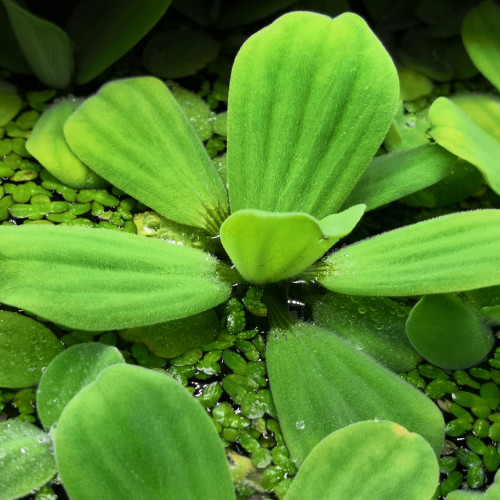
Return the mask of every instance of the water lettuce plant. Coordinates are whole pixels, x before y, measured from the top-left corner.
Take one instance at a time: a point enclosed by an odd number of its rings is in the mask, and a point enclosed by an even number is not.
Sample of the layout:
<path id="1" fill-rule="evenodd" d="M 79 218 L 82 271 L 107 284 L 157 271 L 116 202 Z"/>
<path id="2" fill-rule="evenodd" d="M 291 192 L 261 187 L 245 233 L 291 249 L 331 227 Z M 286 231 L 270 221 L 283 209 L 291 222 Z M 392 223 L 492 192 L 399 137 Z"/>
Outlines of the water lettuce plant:
<path id="1" fill-rule="evenodd" d="M 64 139 L 72 153 L 98 175 L 179 225 L 179 238 L 166 241 L 110 231 L 58 226 L 0 227 L 0 301 L 68 327 L 96 331 L 137 327 L 188 317 L 222 303 L 230 296 L 233 286 L 263 285 L 272 328 L 268 342 L 267 362 L 273 396 L 292 457 L 305 468 L 317 445 L 322 447 L 314 460 L 321 460 L 329 444 L 321 444 L 333 432 L 362 420 L 387 419 L 423 436 L 437 455 L 444 438 L 442 415 L 429 400 L 380 363 L 337 335 L 335 325 L 328 329 L 302 321 L 297 323 L 287 314 L 287 289 L 292 282 L 315 282 L 338 295 L 374 296 L 377 304 L 391 304 L 390 297 L 456 292 L 500 284 L 496 266 L 500 249 L 500 211 L 480 210 L 449 215 L 408 226 L 330 251 L 339 240 L 351 232 L 365 212 L 425 187 L 447 173 L 451 156 L 435 144 L 372 161 L 390 125 L 399 95 L 395 66 L 383 47 L 360 17 L 348 13 L 333 19 L 315 13 L 289 13 L 247 40 L 236 57 L 231 77 L 228 111 L 228 183 L 224 185 L 190 123 L 163 82 L 150 76 L 110 82 L 76 109 L 63 124 Z M 57 458 L 59 438 L 68 442 L 62 446 L 65 463 L 90 464 L 89 456 L 80 459 L 84 440 L 71 442 L 86 417 L 81 409 L 99 401 L 99 387 L 124 384 L 134 393 L 142 392 L 134 380 L 141 378 L 141 387 L 165 385 L 165 394 L 179 392 L 171 384 L 134 367 L 114 366 L 105 368 L 96 382 L 80 390 L 63 409 L 55 436 Z M 211 253 L 189 245 L 182 235 L 199 231 L 213 240 Z M 121 403 L 115 416 L 129 412 Z M 298 366 L 312 367 L 297 376 Z M 330 296 L 333 309 L 338 306 L 334 295 Z M 111 427 L 113 419 L 98 425 Z"/>

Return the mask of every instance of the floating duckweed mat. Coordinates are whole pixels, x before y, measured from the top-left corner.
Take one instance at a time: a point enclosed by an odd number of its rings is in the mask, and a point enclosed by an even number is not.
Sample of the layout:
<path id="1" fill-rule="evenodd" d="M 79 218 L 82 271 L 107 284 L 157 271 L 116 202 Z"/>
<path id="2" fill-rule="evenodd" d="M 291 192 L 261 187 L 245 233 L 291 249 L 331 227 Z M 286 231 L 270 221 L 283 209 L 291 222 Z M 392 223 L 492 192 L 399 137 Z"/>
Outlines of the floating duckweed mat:
<path id="1" fill-rule="evenodd" d="M 158 370 L 165 370 L 194 395 L 211 417 L 224 445 L 238 498 L 246 498 L 258 492 L 264 498 L 283 498 L 297 470 L 284 442 L 269 386 L 265 362 L 265 343 L 267 330 L 266 307 L 262 300 L 262 288 L 252 287 L 236 290 L 233 297 L 216 309 L 187 319 L 148 327 L 106 332 L 71 331 L 52 324 L 46 324 L 59 338 L 66 348 L 82 342 L 95 342 L 118 347 L 127 362 Z M 179 228 L 112 186 L 106 189 L 74 189 L 61 183 L 31 157 L 25 147 L 25 142 L 44 108 L 56 95 L 51 90 L 26 94 L 16 116 L 0 129 L 0 221 L 2 225 L 18 224 L 60 224 L 124 231 L 161 239 L 186 238 L 191 245 L 203 244 L 203 234 L 179 234 Z M 461 488 L 482 491 L 490 485 L 500 465 L 497 443 L 500 439 L 500 346 L 483 365 L 466 370 L 446 371 L 428 364 L 422 364 L 401 376 L 420 389 L 438 404 L 446 420 L 446 442 L 440 461 L 441 483 L 433 498 L 445 498 L 449 492 Z M 167 83 L 193 124 L 223 179 L 225 171 L 227 85 L 223 81 L 203 82 L 197 95 L 172 82 Z M 498 198 L 485 188 L 476 187 L 465 201 L 437 208 L 415 208 L 418 200 L 409 196 L 406 204 L 382 209 L 368 215 L 349 238 L 349 242 L 394 227 L 463 209 L 499 207 Z M 0 420 L 13 418 L 37 424 L 35 387 L 20 390 L 4 389 L 0 391 Z M 445 84 L 433 88 L 433 94 L 404 105 L 400 122 L 405 140 L 421 141 L 426 127 L 418 126 L 421 111 L 438 95 L 445 95 L 457 89 Z M 33 497 L 38 499 L 62 498 L 64 494 L 59 484 L 43 486 Z M 289 304 L 298 316 L 309 315 L 301 300 Z M 462 90 L 477 90 L 482 83 L 466 82 L 460 85 Z M 426 199 L 439 195 L 429 190 Z M 388 142 L 385 147 L 389 149 L 395 144 Z M 203 337 L 196 333 L 202 329 Z"/>

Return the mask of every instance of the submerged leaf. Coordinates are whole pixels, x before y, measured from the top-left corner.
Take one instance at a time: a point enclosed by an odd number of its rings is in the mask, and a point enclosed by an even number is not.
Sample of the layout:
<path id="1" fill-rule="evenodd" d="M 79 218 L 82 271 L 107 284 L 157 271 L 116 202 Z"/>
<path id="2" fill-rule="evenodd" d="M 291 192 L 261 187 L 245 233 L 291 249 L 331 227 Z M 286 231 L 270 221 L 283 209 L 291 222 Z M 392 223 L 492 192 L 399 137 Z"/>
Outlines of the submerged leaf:
<path id="1" fill-rule="evenodd" d="M 60 89 L 69 86 L 73 69 L 73 50 L 71 42 L 66 33 L 54 23 L 38 17 L 11 0 L 2 0 L 9 17 L 18 42 L 30 67 L 37 77 L 47 86 Z"/>
<path id="2" fill-rule="evenodd" d="M 68 146 L 63 131 L 64 124 L 78 106 L 80 102 L 73 101 L 61 101 L 55 104 L 45 111 L 37 122 L 29 138 L 26 142 L 26 149 L 55 177 L 64 184 L 77 189 L 101 188 L 106 186 L 107 182 L 89 169 L 85 164 L 78 159 Z"/>
<path id="3" fill-rule="evenodd" d="M 0 311 L 0 387 L 17 388 L 35 386 L 39 381 L 43 371 L 55 356 L 64 348 L 58 338 L 46 327 L 33 319 L 16 313 L 5 311 Z"/>
<path id="4" fill-rule="evenodd" d="M 138 77 L 107 83 L 97 94 L 86 101 L 77 109 L 65 124 L 64 131 L 68 143 L 77 156 L 93 170 L 117 187 L 167 217 L 177 222 L 204 228 L 215 235 L 228 210 L 226 190 L 195 131 L 164 83 L 160 80 L 150 77 Z"/>
<path id="5" fill-rule="evenodd" d="M 97 380 L 80 391 L 68 404 L 61 415 L 55 436 L 55 448 L 57 464 L 64 486 L 72 500 L 87 500 L 91 498 L 105 498 L 111 500 L 129 498 L 165 499 L 166 495 L 173 500 L 192 500 L 204 498 L 231 500 L 235 498 L 232 483 L 223 448 L 213 423 L 201 405 L 177 382 L 165 375 L 139 367 L 125 364 L 107 367 Z"/>
<path id="6" fill-rule="evenodd" d="M 0 500 L 9 500 L 21 497 L 28 494 L 33 490 L 42 486 L 52 478 L 57 472 L 56 465 L 52 451 L 50 437 L 37 427 L 30 423 L 16 419 L 9 419 L 0 423 Z"/>
<path id="7" fill-rule="evenodd" d="M 250 282 L 258 284 L 269 283 L 288 278 L 302 271 L 322 256 L 342 237 L 349 234 L 364 213 L 365 205 L 356 205 L 343 212 L 329 216 L 320 221 L 309 215 L 298 213 L 272 213 L 255 210 L 242 210 L 232 214 L 221 227 L 221 242 L 236 267 L 243 277 Z"/>
<path id="8" fill-rule="evenodd" d="M 405 305 L 384 297 L 364 297 L 343 295 L 329 292 L 317 298 L 312 304 L 312 310 L 314 323 L 321 327 L 328 328 L 360 350 L 388 368 L 396 372 L 402 372 L 410 370 L 422 359 L 408 341 L 406 331 L 406 322 L 410 309 Z"/>
<path id="9" fill-rule="evenodd" d="M 339 210 L 345 199 L 382 142 L 393 116 L 398 96 L 398 80 L 395 68 L 385 49 L 360 17 L 347 13 L 332 19 L 322 15 L 308 12 L 294 12 L 283 16 L 247 40 L 238 53 L 232 71 L 229 95 L 228 118 L 228 181 L 232 212 L 244 209 L 255 209 L 273 212 L 304 212 L 320 219 Z"/>
<path id="10" fill-rule="evenodd" d="M 439 470 L 437 459 L 431 447 L 420 435 L 408 432 L 404 427 L 389 421 L 363 421 L 334 432 L 321 441 L 308 456 L 294 479 L 286 495 L 284 500 L 331 500 L 360 499 L 381 500 L 396 499 L 401 500 L 430 499 L 438 486 Z"/>
<path id="11" fill-rule="evenodd" d="M 325 259 L 331 269 L 317 279 L 328 289 L 346 294 L 399 296 L 460 291 L 500 284 L 500 274 L 498 270 L 498 260 L 500 253 L 500 210 L 486 209 L 448 215 L 400 228 L 345 247 Z"/>
<path id="12" fill-rule="evenodd" d="M 473 164 L 480 170 L 488 184 L 496 193 L 500 193 L 500 169 L 498 163 L 498 159 L 500 155 L 500 101 L 491 97 L 478 95 L 456 98 L 452 100 L 442 97 L 435 100 L 429 111 L 429 116 L 432 127 L 430 133 L 437 143 L 451 152 Z"/>
<path id="13" fill-rule="evenodd" d="M 289 330 L 271 329 L 267 344 L 266 359 L 270 383 L 284 438 L 293 457 L 301 463 L 318 443 L 331 432 L 356 422 L 375 419 L 391 420 L 425 437 L 438 455 L 441 450 L 444 438 L 444 424 L 442 415 L 438 408 L 420 392 L 397 375 L 383 367 L 332 332 L 310 324 L 304 323 L 295 325 Z"/>
<path id="14" fill-rule="evenodd" d="M 45 428 L 49 428 L 57 422 L 67 403 L 84 387 L 90 383 L 95 381 L 102 370 L 110 365 L 125 362 L 119 350 L 114 347 L 96 343 L 84 343 L 72 346 L 53 359 L 41 378 L 37 393 L 37 409 L 40 420 Z"/>
<path id="15" fill-rule="evenodd" d="M 481 72 L 488 79 L 500 90 L 500 70 L 498 62 L 500 58 L 500 40 L 498 36 L 500 29 L 500 8 L 491 0 L 487 0 L 482 2 L 471 10 L 464 19 L 462 27 L 462 36 L 463 44 L 474 64 Z"/>
<path id="16" fill-rule="evenodd" d="M 494 338 L 491 330 L 480 317 L 477 310 L 454 294 L 442 295 L 437 294 L 423 297 L 413 308 L 409 316 L 407 323 L 408 338 L 415 349 L 428 361 L 435 365 L 445 369 L 455 370 L 468 368 L 482 361 L 494 345 Z"/>
<path id="17" fill-rule="evenodd" d="M 115 231 L 56 226 L 46 227 L 26 225 L 18 227 L 0 227 L 0 302 L 22 308 L 66 326 L 79 329 L 96 331 L 141 326 L 186 317 L 218 305 L 229 297 L 231 286 L 218 277 L 216 259 L 197 249 L 173 245 L 163 241 Z"/>

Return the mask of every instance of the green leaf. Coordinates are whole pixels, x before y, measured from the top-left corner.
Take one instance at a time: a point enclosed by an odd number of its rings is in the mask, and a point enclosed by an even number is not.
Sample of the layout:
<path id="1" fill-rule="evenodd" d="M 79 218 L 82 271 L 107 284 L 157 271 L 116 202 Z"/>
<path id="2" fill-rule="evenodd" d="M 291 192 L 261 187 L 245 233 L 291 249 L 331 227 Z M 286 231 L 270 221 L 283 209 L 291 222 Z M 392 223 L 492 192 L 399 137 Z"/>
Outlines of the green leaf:
<path id="1" fill-rule="evenodd" d="M 474 64 L 481 72 L 496 88 L 500 90 L 500 70 L 498 62 L 500 59 L 500 40 L 498 36 L 500 29 L 500 8 L 491 0 L 485 0 L 469 11 L 462 24 L 462 38 L 465 48 Z"/>
<path id="2" fill-rule="evenodd" d="M 322 256 L 342 237 L 349 234 L 364 213 L 365 205 L 357 205 L 339 214 L 333 214 L 320 221 L 309 215 L 297 213 L 272 213 L 255 210 L 242 210 L 232 214 L 221 226 L 221 241 L 226 251 L 239 272 L 249 282 L 259 284 L 275 282 L 293 276 L 306 268 Z"/>
<path id="3" fill-rule="evenodd" d="M 412 149 L 397 151 L 376 157 L 369 165 L 344 203 L 343 207 L 348 207 L 358 203 L 365 203 L 368 211 L 430 186 L 443 179 L 450 173 L 456 161 L 456 157 L 437 145 L 428 144 Z"/>
<path id="4" fill-rule="evenodd" d="M 102 370 L 111 365 L 125 362 L 119 350 L 113 347 L 97 343 L 84 343 L 72 346 L 54 358 L 42 376 L 37 392 L 37 409 L 39 418 L 45 428 L 49 428 L 57 422 L 66 404 L 84 387 L 90 383 L 95 381 Z"/>
<path id="5" fill-rule="evenodd" d="M 358 349 L 388 368 L 396 372 L 405 372 L 413 368 L 422 358 L 413 348 L 408 340 L 406 332 L 406 322 L 410 309 L 405 305 L 384 297 L 362 297 L 331 293 L 317 297 L 312 303 L 313 320 L 315 324 L 333 331 Z"/>
<path id="6" fill-rule="evenodd" d="M 478 95 L 456 98 L 452 100 L 442 97 L 435 100 L 429 111 L 429 116 L 432 127 L 430 133 L 437 143 L 451 152 L 473 164 L 480 170 L 488 184 L 496 193 L 500 193 L 500 168 L 498 168 L 498 158 L 500 154 L 500 101 L 491 97 Z"/>
<path id="7" fill-rule="evenodd" d="M 331 269 L 317 279 L 328 289 L 346 294 L 400 296 L 461 291 L 500 284 L 500 276 L 498 272 L 498 257 L 500 253 L 500 210 L 487 209 L 452 214 L 418 223 L 391 231 L 343 248 L 329 256 L 325 261 Z"/>
<path id="8" fill-rule="evenodd" d="M 228 179 L 232 212 L 243 209 L 256 209 L 273 212 L 305 212 L 319 219 L 338 211 L 380 145 L 389 127 L 395 110 L 398 94 L 398 80 L 396 70 L 386 51 L 361 18 L 351 13 L 344 14 L 333 19 L 310 12 L 294 12 L 283 16 L 247 40 L 238 53 L 232 71 L 229 95 L 228 124 Z"/>
<path id="9" fill-rule="evenodd" d="M 153 77 L 139 77 L 108 83 L 94 96 L 90 98 L 76 110 L 65 124 L 64 133 L 71 148 L 82 161 L 117 187 L 167 217 L 177 222 L 204 228 L 214 235 L 228 210 L 226 191 L 205 150 L 196 133 L 163 82 Z"/>
<path id="10" fill-rule="evenodd" d="M 181 355 L 189 349 L 195 348 L 210 343 L 215 340 L 220 325 L 217 316 L 213 310 L 208 310 L 199 314 L 180 319 L 153 325 L 119 331 L 120 336 L 126 340 L 146 345 L 149 351 L 154 355 L 166 358 L 173 358 Z"/>
<path id="11" fill-rule="evenodd" d="M 270 383 L 284 438 L 293 458 L 301 463 L 318 443 L 331 432 L 356 422 L 375 419 L 390 420 L 424 436 L 430 443 L 436 454 L 440 453 L 444 438 L 444 422 L 440 411 L 428 398 L 397 375 L 383 367 L 348 343 L 329 331 L 308 323 L 298 323 L 289 330 L 271 329 L 267 344 L 266 359 Z"/>
<path id="12" fill-rule="evenodd" d="M 80 3 L 71 16 L 68 23 L 68 32 L 75 42 L 77 49 L 75 56 L 77 65 L 76 80 L 79 85 L 89 82 L 125 54 L 142 38 L 147 34 L 165 13 L 172 0 L 99 0 L 87 0 Z"/>
<path id="13" fill-rule="evenodd" d="M 192 248 L 173 245 L 163 241 L 114 231 L 60 226 L 45 226 L 26 225 L 18 227 L 0 227 L 0 302 L 25 309 L 68 327 L 94 331 L 141 326 L 185 317 L 213 307 L 229 297 L 231 286 L 218 278 L 216 259 L 201 251 Z"/>
<path id="14" fill-rule="evenodd" d="M 65 123 L 80 103 L 74 100 L 58 102 L 45 111 L 36 123 L 30 136 L 26 142 L 26 149 L 55 177 L 60 181 L 69 186 L 78 189 L 102 188 L 106 186 L 107 182 L 93 172 L 75 156 L 69 147 L 64 136 L 63 129 Z"/>
<path id="15" fill-rule="evenodd" d="M 129 498 L 165 499 L 165 495 L 172 500 L 192 500 L 206 498 L 225 500 L 234 498 L 233 487 L 222 444 L 211 420 L 200 404 L 177 382 L 163 374 L 132 365 L 114 365 L 104 370 L 96 381 L 83 389 L 68 403 L 60 418 L 55 437 L 55 450 L 58 467 L 64 486 L 72 500 L 87 500 L 91 498 L 105 498 L 111 500 Z"/>
<path id="16" fill-rule="evenodd" d="M 0 126 L 4 126 L 16 116 L 23 108 L 23 99 L 19 95 L 15 86 L 7 81 L 0 81 Z"/>
<path id="17" fill-rule="evenodd" d="M 34 489 L 41 487 L 57 473 L 54 457 L 51 449 L 51 440 L 47 434 L 30 423 L 14 419 L 0 422 L 0 500 L 11 500 L 28 494 Z"/>
<path id="18" fill-rule="evenodd" d="M 0 387 L 17 388 L 35 386 L 39 381 L 43 371 L 51 361 L 63 348 L 61 343 L 51 331 L 40 323 L 28 317 L 12 312 L 0 311 Z"/>
<path id="19" fill-rule="evenodd" d="M 0 1 L 0 65 L 16 74 L 30 74 L 31 72 L 23 53 L 20 48 L 10 22 L 5 6 Z"/>
<path id="20" fill-rule="evenodd" d="M 171 26 L 166 30 L 153 35 L 145 46 L 142 55 L 143 64 L 147 71 L 153 75 L 162 78 L 180 78 L 192 75 L 202 69 L 216 58 L 219 52 L 219 42 L 205 31 L 194 29 L 187 25 Z"/>
<path id="21" fill-rule="evenodd" d="M 463 369 L 476 365 L 484 359 L 493 346 L 494 338 L 490 328 L 486 326 L 475 308 L 455 295 L 451 294 L 443 295 L 426 295 L 414 306 L 408 318 L 407 325 L 408 337 L 412 345 L 426 360 L 439 367 L 452 370 Z"/>
<path id="22" fill-rule="evenodd" d="M 71 41 L 63 30 L 56 25 L 31 13 L 23 8 L 12 0 L 2 0 L 9 17 L 18 42 L 30 67 L 37 77 L 47 86 L 60 89 L 69 86 L 73 69 L 73 50 Z"/>
<path id="23" fill-rule="evenodd" d="M 320 498 L 325 500 L 362 499 L 379 500 L 396 499 L 401 500 L 430 499 L 438 486 L 439 470 L 437 459 L 428 443 L 418 434 L 408 432 L 403 426 L 387 421 L 363 421 L 334 432 L 321 441 L 312 451 L 303 463 L 285 496 L 285 500 L 316 500 Z"/>

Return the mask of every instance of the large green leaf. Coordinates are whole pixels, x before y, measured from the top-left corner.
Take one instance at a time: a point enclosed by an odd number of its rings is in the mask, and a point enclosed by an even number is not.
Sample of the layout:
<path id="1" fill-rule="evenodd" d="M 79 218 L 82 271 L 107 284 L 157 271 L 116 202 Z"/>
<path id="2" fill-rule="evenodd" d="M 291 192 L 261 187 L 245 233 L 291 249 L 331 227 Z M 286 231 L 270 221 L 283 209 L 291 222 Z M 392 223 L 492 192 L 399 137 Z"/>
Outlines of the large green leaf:
<path id="1" fill-rule="evenodd" d="M 348 207 L 358 203 L 365 203 L 368 210 L 378 207 L 430 186 L 445 178 L 452 170 L 456 157 L 437 145 L 430 144 L 411 149 L 397 151 L 379 156 L 371 162 L 344 203 L 343 207 Z"/>
<path id="2" fill-rule="evenodd" d="M 48 435 L 33 424 L 15 419 L 0 422 L 0 500 L 11 500 L 29 494 L 33 489 L 41 487 L 56 474 L 56 466 L 51 447 L 51 441 Z"/>
<path id="3" fill-rule="evenodd" d="M 397 375 L 383 367 L 332 332 L 308 323 L 299 323 L 286 330 L 272 329 L 268 338 L 266 358 L 270 383 L 284 438 L 293 458 L 301 463 L 318 443 L 331 432 L 356 422 L 375 419 L 390 420 L 424 436 L 438 455 L 441 450 L 444 438 L 444 423 L 440 410 L 420 392 Z"/>
<path id="4" fill-rule="evenodd" d="M 334 432 L 321 441 L 307 457 L 286 494 L 285 500 L 336 500 L 355 499 L 386 500 L 390 499 L 407 500 L 429 500 L 438 486 L 439 476 L 439 469 L 436 457 L 431 447 L 420 435 L 410 432 L 400 425 L 387 421 L 363 421 Z"/>
<path id="5" fill-rule="evenodd" d="M 352 296 L 330 292 L 317 297 L 311 304 L 314 323 L 321 327 L 328 328 L 360 350 L 367 354 L 386 367 L 396 372 L 405 372 L 413 368 L 422 359 L 409 342 L 406 333 L 406 321 L 410 308 L 400 303 L 384 297 L 368 297 Z"/>
<path id="6" fill-rule="evenodd" d="M 12 0 L 2 0 L 11 22 L 14 33 L 28 63 L 35 75 L 47 86 L 55 88 L 65 88 L 70 84 L 73 68 L 73 48 L 70 40 L 64 31 L 56 25 L 29 12 Z"/>
<path id="7" fill-rule="evenodd" d="M 322 256 L 342 237 L 349 234 L 364 213 L 365 205 L 357 205 L 337 214 L 333 214 L 320 221 L 309 215 L 298 213 L 272 213 L 255 210 L 242 210 L 232 214 L 221 226 L 221 241 L 230 258 L 243 277 L 250 282 L 260 284 L 274 282 L 290 277 L 302 271 Z"/>
<path id="8" fill-rule="evenodd" d="M 394 114 L 398 95 L 398 80 L 396 70 L 386 51 L 361 18 L 351 13 L 344 14 L 334 19 L 316 13 L 294 12 L 283 16 L 247 40 L 237 55 L 232 71 L 229 95 L 228 124 L 228 169 L 231 210 L 256 209 L 274 212 L 304 212 L 320 219 L 338 210 L 382 142 Z"/>
<path id="9" fill-rule="evenodd" d="M 451 214 L 397 229 L 343 248 L 329 256 L 326 260 L 331 269 L 318 279 L 326 288 L 346 294 L 400 296 L 460 291 L 500 284 L 500 274 L 498 270 L 498 261 L 500 254 L 500 210 L 488 209 Z"/>
<path id="10" fill-rule="evenodd" d="M 53 359 L 42 376 L 37 391 L 37 410 L 40 420 L 45 428 L 49 428 L 57 422 L 66 404 L 84 387 L 95 380 L 103 369 L 113 364 L 124 363 L 124 359 L 119 350 L 114 347 L 91 342 L 72 346 Z"/>
<path id="11" fill-rule="evenodd" d="M 454 294 L 424 296 L 413 308 L 408 318 L 407 325 L 408 337 L 412 345 L 426 360 L 439 367 L 452 370 L 468 368 L 482 361 L 493 347 L 494 339 L 492 332 L 481 318 L 477 309 Z"/>
<path id="12" fill-rule="evenodd" d="M 65 184 L 77 189 L 100 188 L 107 186 L 107 182 L 93 172 L 75 156 L 69 147 L 64 136 L 63 129 L 65 122 L 78 106 L 80 102 L 72 100 L 58 102 L 45 111 L 35 125 L 31 134 L 26 143 L 26 148 L 52 175 Z"/>
<path id="13" fill-rule="evenodd" d="M 431 134 L 437 143 L 451 152 L 473 164 L 480 170 L 489 186 L 496 192 L 500 194 L 500 168 L 498 162 L 500 155 L 500 101 L 492 97 L 477 95 L 456 98 L 452 100 L 442 97 L 435 100 L 429 111 L 429 116 L 431 124 Z"/>
<path id="14" fill-rule="evenodd" d="M 470 11 L 463 21 L 462 30 L 462 35 L 463 43 L 470 57 L 475 65 L 481 72 L 485 76 L 500 90 L 500 68 L 499 64 L 500 56 L 500 39 L 498 35 L 500 31 L 500 8 L 491 0 L 487 0 L 482 2 Z"/>
<path id="15" fill-rule="evenodd" d="M 82 85 L 93 79 L 132 48 L 140 39 L 148 33 L 163 15 L 172 1 L 170 0 L 86 0 L 80 3 L 73 13 L 68 24 L 68 32 L 76 44 L 76 82 Z"/>
<path id="16" fill-rule="evenodd" d="M 10 22 L 5 6 L 0 1 L 0 65 L 13 72 L 19 74 L 29 74 L 31 71 L 20 48 Z"/>
<path id="17" fill-rule="evenodd" d="M 0 311 L 0 387 L 17 388 L 33 386 L 37 385 L 44 370 L 56 355 L 62 351 L 63 347 L 58 338 L 46 327 L 33 319 L 16 313 L 5 311 Z"/>
<path id="18" fill-rule="evenodd" d="M 234 499 L 233 487 L 222 444 L 210 418 L 200 404 L 177 382 L 165 375 L 131 365 L 114 365 L 104 370 L 96 381 L 82 389 L 68 404 L 61 415 L 55 435 L 56 460 L 63 483 L 72 500 L 87 500 L 91 498 L 104 498 L 111 500 L 129 498 L 160 500 Z"/>
<path id="19" fill-rule="evenodd" d="M 173 245 L 163 241 L 114 231 L 69 227 L 27 225 L 19 227 L 0 227 L 0 302 L 22 308 L 69 327 L 93 331 L 140 326 L 185 317 L 210 308 L 224 301 L 230 295 L 230 285 L 220 280 L 216 271 L 217 261 L 204 252 L 192 248 Z"/>
<path id="20" fill-rule="evenodd" d="M 95 95 L 82 104 L 72 115 L 66 123 L 64 131 L 68 143 L 77 156 L 93 170 L 130 195 L 174 221 L 205 228 L 215 235 L 228 210 L 226 191 L 203 146 L 190 123 L 162 81 L 151 77 L 139 77 L 108 83 Z"/>

